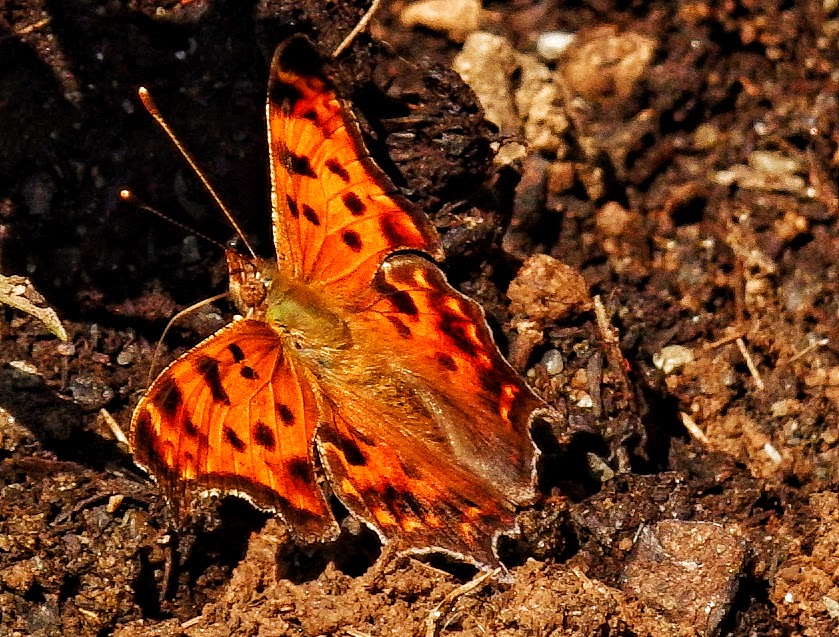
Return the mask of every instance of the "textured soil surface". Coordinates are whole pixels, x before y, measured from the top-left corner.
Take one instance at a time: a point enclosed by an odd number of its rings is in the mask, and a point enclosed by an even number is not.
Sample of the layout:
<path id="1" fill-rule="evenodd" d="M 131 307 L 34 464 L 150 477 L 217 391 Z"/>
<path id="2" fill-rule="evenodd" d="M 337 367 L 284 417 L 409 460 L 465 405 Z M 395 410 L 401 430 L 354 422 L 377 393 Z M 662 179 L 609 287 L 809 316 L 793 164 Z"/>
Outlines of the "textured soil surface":
<path id="1" fill-rule="evenodd" d="M 37 319 L 0 307 L 0 635 L 622 635 L 831 635 L 839 633 L 839 265 L 839 8 L 834 1 L 733 0 L 680 2 L 488 2 L 474 20 L 425 17 L 406 27 L 406 2 L 385 2 L 368 30 L 329 68 L 339 92 L 354 103 L 374 156 L 404 192 L 426 210 L 443 236 L 449 281 L 482 303 L 502 349 L 538 393 L 564 415 L 566 426 L 540 433 L 542 500 L 519 515 L 523 535 L 500 546 L 510 581 L 488 578 L 461 564 L 394 556 L 350 519 L 334 545 L 296 546 L 283 524 L 236 499 L 203 500 L 181 527 L 119 438 L 146 384 L 158 338 L 176 311 L 226 290 L 227 274 L 219 248 L 118 198 L 123 187 L 189 227 L 223 243 L 233 234 L 199 182 L 137 101 L 136 86 L 148 86 L 165 116 L 263 254 L 270 254 L 267 157 L 263 111 L 268 62 L 278 41 L 302 30 L 328 55 L 358 21 L 366 2 L 0 0 L 0 275 L 25 275 L 61 317 L 71 340 L 63 345 Z M 165 339 L 158 367 L 231 319 L 222 301 L 182 319 Z M 544 32 L 576 33 L 567 50 L 553 56 Z"/>

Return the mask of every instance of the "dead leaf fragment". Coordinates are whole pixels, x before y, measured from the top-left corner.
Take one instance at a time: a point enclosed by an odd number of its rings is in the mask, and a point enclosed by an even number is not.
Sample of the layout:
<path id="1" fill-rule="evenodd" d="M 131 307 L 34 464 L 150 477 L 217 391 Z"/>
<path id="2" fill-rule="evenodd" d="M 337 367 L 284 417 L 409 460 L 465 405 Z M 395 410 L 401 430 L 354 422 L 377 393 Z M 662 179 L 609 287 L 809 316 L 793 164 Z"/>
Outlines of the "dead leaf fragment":
<path id="1" fill-rule="evenodd" d="M 59 339 L 66 342 L 68 337 L 56 313 L 51 307 L 47 306 L 44 298 L 37 292 L 29 279 L 19 276 L 8 276 L 0 275 L 0 304 L 4 304 L 19 310 L 36 318 L 40 321 Z"/>

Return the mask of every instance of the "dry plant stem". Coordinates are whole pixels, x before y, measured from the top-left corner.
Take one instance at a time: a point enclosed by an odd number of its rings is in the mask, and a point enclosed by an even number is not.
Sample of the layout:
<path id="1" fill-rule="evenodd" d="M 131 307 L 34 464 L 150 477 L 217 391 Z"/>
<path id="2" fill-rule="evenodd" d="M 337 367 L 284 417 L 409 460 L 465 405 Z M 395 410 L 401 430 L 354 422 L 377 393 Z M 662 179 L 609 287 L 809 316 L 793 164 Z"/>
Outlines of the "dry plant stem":
<path id="1" fill-rule="evenodd" d="M 32 298 L 43 299 L 34 287 L 29 279 L 19 276 L 6 276 L 0 275 L 0 305 L 7 305 L 32 316 L 38 320 L 52 333 L 62 341 L 67 342 L 68 336 L 55 311 L 44 303 L 38 302 L 33 302 Z"/>
<path id="2" fill-rule="evenodd" d="M 451 609 L 456 601 L 460 598 L 480 588 L 486 580 L 496 576 L 502 571 L 500 567 L 479 576 L 450 592 L 431 612 L 428 616 L 426 622 L 426 637 L 437 637 L 442 629 L 442 620 Z"/>
<path id="3" fill-rule="evenodd" d="M 593 299 L 596 321 L 604 343 L 605 352 L 609 367 L 613 374 L 618 375 L 623 385 L 622 390 L 626 393 L 628 390 L 629 384 L 625 374 L 623 354 L 620 349 L 619 340 L 616 329 L 612 327 L 606 314 L 605 308 L 599 295 L 595 295 Z"/>
<path id="4" fill-rule="evenodd" d="M 830 339 L 824 338 L 807 345 L 804 349 L 797 353 L 788 360 L 781 364 L 788 364 L 794 362 L 807 354 L 817 348 L 826 346 L 830 343 Z"/>
<path id="5" fill-rule="evenodd" d="M 201 620 L 202 615 L 198 615 L 181 623 L 181 629 L 187 629 L 198 624 Z"/>
<path id="6" fill-rule="evenodd" d="M 742 355 L 758 389 L 763 390 L 765 386 L 754 362 L 742 338 L 737 338 L 735 341 Z"/>
<path id="7" fill-rule="evenodd" d="M 691 416 L 684 412 L 680 412 L 680 418 L 688 433 L 704 445 L 708 446 L 710 442 L 705 434 Z"/>
<path id="8" fill-rule="evenodd" d="M 743 336 L 745 334 L 741 331 L 735 331 L 735 332 L 710 343 L 703 344 L 703 349 L 707 351 L 735 341 Z"/>
<path id="9" fill-rule="evenodd" d="M 120 426 L 110 413 L 104 408 L 99 410 L 99 415 L 111 431 L 115 440 L 129 449 L 129 452 L 133 452 L 128 439 Z"/>
<path id="10" fill-rule="evenodd" d="M 381 3 L 381 0 L 373 0 L 372 4 L 352 30 L 339 45 L 332 54 L 332 58 L 336 59 L 366 27 L 370 20 L 378 9 Z"/>
<path id="11" fill-rule="evenodd" d="M 19 29 L 15 30 L 15 35 L 19 36 L 28 34 L 41 29 L 46 26 L 50 23 L 52 19 L 51 17 L 47 17 L 40 20 L 30 25 L 28 25 Z"/>

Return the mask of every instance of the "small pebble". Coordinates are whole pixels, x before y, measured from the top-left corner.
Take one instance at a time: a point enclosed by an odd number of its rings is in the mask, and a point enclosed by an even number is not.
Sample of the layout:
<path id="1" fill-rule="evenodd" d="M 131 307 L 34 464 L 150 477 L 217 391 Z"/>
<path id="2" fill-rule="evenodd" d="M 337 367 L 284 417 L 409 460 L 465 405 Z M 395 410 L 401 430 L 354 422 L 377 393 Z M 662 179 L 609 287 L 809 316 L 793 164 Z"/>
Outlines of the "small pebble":
<path id="1" fill-rule="evenodd" d="M 694 356 L 693 351 L 686 347 L 679 345 L 672 345 L 662 348 L 661 352 L 653 355 L 652 360 L 656 368 L 662 370 L 665 374 L 669 374 L 674 371 L 694 361 Z"/>
<path id="2" fill-rule="evenodd" d="M 555 376 L 562 372 L 564 368 L 564 360 L 562 355 L 558 350 L 552 349 L 546 352 L 543 357 L 541 362 L 545 367 L 547 373 L 551 376 Z"/>
<path id="3" fill-rule="evenodd" d="M 466 35 L 478 29 L 482 10 L 481 2 L 477 0 L 421 0 L 405 7 L 400 16 L 401 23 L 406 27 L 421 26 L 433 30 L 446 32 L 451 39 L 457 41 L 463 41 Z"/>
<path id="4" fill-rule="evenodd" d="M 537 39 L 536 46 L 537 55 L 543 60 L 549 62 L 557 60 L 574 41 L 576 38 L 576 34 L 558 31 L 548 31 L 540 34 Z"/>

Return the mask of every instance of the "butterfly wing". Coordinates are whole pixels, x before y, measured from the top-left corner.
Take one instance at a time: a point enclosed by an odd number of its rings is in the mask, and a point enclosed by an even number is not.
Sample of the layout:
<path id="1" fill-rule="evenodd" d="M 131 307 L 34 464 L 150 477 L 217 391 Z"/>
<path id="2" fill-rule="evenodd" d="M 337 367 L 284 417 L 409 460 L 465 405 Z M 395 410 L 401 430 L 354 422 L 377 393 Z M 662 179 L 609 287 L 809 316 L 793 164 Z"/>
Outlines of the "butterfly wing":
<path id="1" fill-rule="evenodd" d="M 334 493 L 349 511 L 377 531 L 381 538 L 401 551 L 420 553 L 441 551 L 482 566 L 498 565 L 494 541 L 499 533 L 516 531 L 514 505 L 501 490 L 459 464 L 451 456 L 450 443 L 443 430 L 431 418 L 416 419 L 412 426 L 425 425 L 422 435 L 407 430 L 405 415 L 378 401 L 368 401 L 334 391 L 331 396 L 342 396 L 339 400 L 330 401 L 327 419 L 322 423 L 317 435 L 318 450 Z M 369 427 L 374 418 L 377 424 L 374 430 Z"/>
<path id="2" fill-rule="evenodd" d="M 334 491 L 349 510 L 401 547 L 411 549 L 434 548 L 473 558 L 483 564 L 495 564 L 494 541 L 498 533 L 515 530 L 514 507 L 532 502 L 535 497 L 535 465 L 538 452 L 530 437 L 533 417 L 550 413 L 498 352 L 480 306 L 448 285 L 441 271 L 419 255 L 390 256 L 358 301 L 350 323 L 364 359 L 381 366 L 375 373 L 396 380 L 375 396 L 358 390 L 359 382 L 322 383 L 331 413 L 317 431 L 318 448 Z"/>
<path id="3" fill-rule="evenodd" d="M 171 501 L 178 503 L 195 490 L 215 490 L 246 496 L 259 507 L 279 512 L 288 523 L 293 533 L 305 541 L 323 540 L 335 536 L 338 529 L 315 477 L 312 440 L 319 415 L 318 399 L 307 371 L 298 364 L 293 353 L 284 351 L 282 338 L 267 324 L 249 319 L 233 322 L 180 357 L 160 374 L 137 406 L 132 421 L 132 439 L 135 461 L 153 475 Z"/>
<path id="4" fill-rule="evenodd" d="M 323 73 L 320 60 L 310 41 L 303 36 L 292 36 L 278 48 L 272 62 L 267 104 L 275 245 L 281 270 L 291 278 L 328 289 L 333 298 L 351 298 L 369 284 L 385 257 L 396 249 L 426 250 L 436 258 L 443 258 L 436 232 L 423 212 L 398 193 L 392 182 L 373 161 L 363 143 L 359 126 L 346 104 L 336 96 Z"/>

